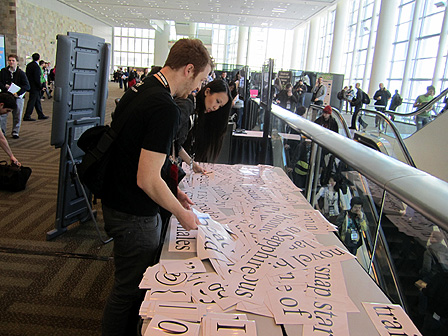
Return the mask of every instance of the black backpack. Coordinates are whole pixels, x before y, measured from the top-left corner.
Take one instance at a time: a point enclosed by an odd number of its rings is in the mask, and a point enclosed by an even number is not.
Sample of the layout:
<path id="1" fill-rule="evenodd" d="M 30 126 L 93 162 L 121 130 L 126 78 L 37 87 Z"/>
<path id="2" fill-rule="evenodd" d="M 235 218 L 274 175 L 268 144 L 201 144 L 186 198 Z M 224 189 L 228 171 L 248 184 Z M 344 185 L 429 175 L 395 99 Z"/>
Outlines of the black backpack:
<path id="1" fill-rule="evenodd" d="M 370 104 L 370 99 L 368 95 L 368 94 L 363 91 L 362 102 L 364 104 Z"/>
<path id="2" fill-rule="evenodd" d="M 339 91 L 337 94 L 337 98 L 340 100 L 344 99 L 343 98 L 343 94 L 342 91 Z"/>
<path id="3" fill-rule="evenodd" d="M 77 146 L 85 152 L 82 162 L 77 165 L 77 169 L 80 179 L 83 183 L 95 196 L 97 198 L 101 199 L 103 195 L 103 189 L 107 166 L 110 160 L 111 148 L 112 143 L 115 141 L 117 134 L 111 127 L 106 125 L 107 126 L 97 126 L 87 129 L 78 140 Z"/>

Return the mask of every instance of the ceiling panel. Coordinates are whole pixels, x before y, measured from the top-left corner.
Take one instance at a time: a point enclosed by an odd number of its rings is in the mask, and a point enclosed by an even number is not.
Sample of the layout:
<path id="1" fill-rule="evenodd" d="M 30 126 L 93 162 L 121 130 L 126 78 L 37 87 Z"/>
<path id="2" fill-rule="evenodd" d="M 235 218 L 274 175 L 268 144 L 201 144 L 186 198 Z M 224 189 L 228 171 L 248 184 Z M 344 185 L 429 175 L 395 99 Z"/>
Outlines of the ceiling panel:
<path id="1" fill-rule="evenodd" d="M 311 18 L 311 17 L 325 8 L 334 5 L 338 0 L 327 0 L 307 1 L 297 0 L 293 1 L 265 0 L 164 0 L 157 1 L 150 0 L 58 0 L 58 1 L 99 20 L 108 25 L 135 28 L 147 28 L 151 27 L 150 20 L 171 20 L 179 22 L 192 22 L 211 23 L 257 27 L 267 27 L 287 29 L 292 29 Z"/>

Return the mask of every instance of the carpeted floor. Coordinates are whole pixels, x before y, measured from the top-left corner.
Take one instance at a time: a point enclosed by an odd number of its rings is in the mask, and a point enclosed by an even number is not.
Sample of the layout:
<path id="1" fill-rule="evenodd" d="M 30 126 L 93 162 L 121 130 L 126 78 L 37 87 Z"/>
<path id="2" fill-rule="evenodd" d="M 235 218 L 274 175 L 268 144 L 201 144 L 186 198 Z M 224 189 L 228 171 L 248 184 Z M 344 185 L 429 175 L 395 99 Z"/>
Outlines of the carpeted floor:
<path id="1" fill-rule="evenodd" d="M 23 165 L 31 167 L 33 171 L 26 189 L 20 193 L 0 192 L 0 335 L 37 335 L 74 335 L 79 336 L 100 335 L 100 330 L 102 310 L 113 281 L 112 243 L 105 245 L 101 243 L 92 222 L 72 224 L 66 233 L 50 241 L 46 241 L 46 233 L 55 227 L 59 161 L 60 150 L 50 145 L 53 99 L 42 101 L 43 111 L 51 119 L 32 122 L 23 122 L 19 139 L 10 138 L 12 117 L 8 116 L 7 138 L 13 152 Z M 114 100 L 123 94 L 116 83 L 110 83 L 106 114 L 107 123 L 115 105 Z M 102 227 L 101 207 L 97 205 L 99 223 Z M 6 160 L 6 154 L 0 150 L 0 160 Z M 34 111 L 33 117 L 38 118 Z"/>

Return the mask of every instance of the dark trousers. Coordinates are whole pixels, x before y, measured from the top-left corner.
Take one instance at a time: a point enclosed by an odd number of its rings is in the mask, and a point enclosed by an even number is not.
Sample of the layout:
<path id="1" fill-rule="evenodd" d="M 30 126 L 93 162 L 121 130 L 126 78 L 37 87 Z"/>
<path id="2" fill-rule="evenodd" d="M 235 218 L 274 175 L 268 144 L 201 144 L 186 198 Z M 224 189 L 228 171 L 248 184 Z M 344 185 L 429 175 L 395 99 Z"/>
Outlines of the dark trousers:
<path id="1" fill-rule="evenodd" d="M 160 215 L 145 217 L 131 215 L 111 209 L 103 205 L 103 213 L 106 231 L 109 236 L 114 238 L 114 252 L 115 276 L 113 289 L 108 299 L 104 310 L 102 328 L 102 336 L 108 336 L 112 335 L 129 336 L 138 335 L 139 315 L 139 310 L 146 291 L 138 288 L 140 283 L 147 268 L 155 264 L 160 241 L 161 227 L 162 227 Z"/>
<path id="2" fill-rule="evenodd" d="M 42 110 L 41 101 L 41 96 L 40 91 L 30 91 L 29 94 L 29 98 L 26 109 L 24 117 L 25 119 L 30 118 L 31 118 L 31 114 L 33 113 L 34 108 L 36 108 L 36 111 L 39 117 L 43 117 L 44 115 Z"/>

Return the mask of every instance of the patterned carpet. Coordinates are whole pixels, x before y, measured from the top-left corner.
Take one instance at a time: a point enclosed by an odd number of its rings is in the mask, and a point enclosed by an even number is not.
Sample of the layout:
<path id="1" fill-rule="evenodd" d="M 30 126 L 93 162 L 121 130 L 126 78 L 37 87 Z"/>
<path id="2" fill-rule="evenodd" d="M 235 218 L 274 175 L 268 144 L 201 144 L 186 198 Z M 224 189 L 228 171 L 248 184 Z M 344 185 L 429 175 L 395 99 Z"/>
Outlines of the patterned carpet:
<path id="1" fill-rule="evenodd" d="M 54 228 L 58 185 L 58 175 L 60 150 L 50 145 L 53 99 L 42 101 L 43 111 L 51 119 L 32 122 L 23 122 L 19 140 L 9 137 L 12 117 L 8 116 L 7 138 L 13 152 L 22 164 L 34 169 L 25 191 L 14 193 L 0 191 L 0 335 L 10 336 L 14 335 L 74 335 L 79 336 L 100 335 L 100 324 L 103 307 L 113 281 L 112 242 L 104 246 L 99 239 L 92 222 L 72 224 L 64 234 L 50 241 L 46 241 L 46 233 Z M 115 105 L 114 99 L 121 97 L 123 91 L 118 89 L 118 84 L 110 83 L 106 114 L 109 117 Z M 101 207 L 97 205 L 99 223 L 102 227 Z M 7 157 L 0 149 L 0 161 Z M 37 117 L 34 111 L 33 118 Z"/>

